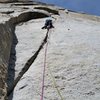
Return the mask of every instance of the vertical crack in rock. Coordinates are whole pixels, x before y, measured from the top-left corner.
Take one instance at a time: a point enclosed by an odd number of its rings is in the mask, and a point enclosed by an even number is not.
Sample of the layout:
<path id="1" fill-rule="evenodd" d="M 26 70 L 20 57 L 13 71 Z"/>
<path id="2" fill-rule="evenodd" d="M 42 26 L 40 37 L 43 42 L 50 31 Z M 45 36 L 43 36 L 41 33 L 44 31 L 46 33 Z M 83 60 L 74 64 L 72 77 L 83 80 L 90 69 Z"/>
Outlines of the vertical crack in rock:
<path id="1" fill-rule="evenodd" d="M 13 33 L 13 38 L 12 43 L 13 41 L 11 48 L 10 56 L 8 68 L 8 72 L 7 83 L 7 90 L 9 90 L 12 85 L 13 81 L 14 82 L 15 73 L 15 69 L 16 55 L 16 49 L 15 49 L 18 42 L 18 40 L 15 33 Z"/>
<path id="2" fill-rule="evenodd" d="M 18 75 L 18 76 L 15 80 L 13 84 L 8 91 L 8 95 L 7 93 L 8 97 L 13 91 L 19 81 L 22 77 L 28 70 L 32 64 L 33 64 L 39 53 L 47 41 L 48 36 L 48 32 L 50 31 L 47 31 L 45 38 L 44 37 L 43 41 L 36 52 L 35 53 L 26 63 L 24 67 L 23 67 L 21 71 Z"/>
<path id="3" fill-rule="evenodd" d="M 39 48 L 36 52 L 27 62 L 22 70 L 19 74 L 17 78 L 14 80 L 15 71 L 14 68 L 15 66 L 16 56 L 15 52 L 16 54 L 15 48 L 17 44 L 16 41 L 17 43 L 17 38 L 15 33 L 13 31 L 12 35 L 13 33 L 13 38 L 12 49 L 13 49 L 10 54 L 13 55 L 12 58 L 10 55 L 10 59 L 14 60 L 13 63 L 14 65 L 8 66 L 8 77 L 7 75 L 8 80 L 7 81 L 8 85 L 7 96 L 9 96 L 12 92 L 14 88 L 18 82 L 24 74 L 29 68 L 34 61 L 37 57 L 40 51 L 46 42 L 48 34 L 48 31 L 42 43 Z M 20 14 L 20 15 L 16 17 L 12 17 L 8 22 L 12 24 L 13 25 L 13 29 L 15 32 L 15 29 L 16 25 L 22 22 L 25 22 L 30 20 L 33 19 L 43 18 L 48 17 L 48 14 L 47 14 L 40 12 L 36 11 L 38 12 L 34 12 L 28 11 L 30 12 L 25 12 Z M 12 72 L 13 74 L 13 75 L 9 72 L 14 71 Z M 10 78 L 12 78 L 13 81 L 12 82 Z M 14 55 L 15 57 L 13 57 Z M 9 63 L 10 65 L 10 62 Z"/>

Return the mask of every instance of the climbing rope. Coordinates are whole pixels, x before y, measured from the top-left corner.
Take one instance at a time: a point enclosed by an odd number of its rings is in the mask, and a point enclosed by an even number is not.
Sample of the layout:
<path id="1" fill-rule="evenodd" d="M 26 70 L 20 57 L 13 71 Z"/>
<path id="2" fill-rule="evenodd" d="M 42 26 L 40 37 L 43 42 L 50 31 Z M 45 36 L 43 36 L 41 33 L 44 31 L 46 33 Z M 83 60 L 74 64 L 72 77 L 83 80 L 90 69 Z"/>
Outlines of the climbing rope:
<path id="1" fill-rule="evenodd" d="M 43 77 L 42 84 L 42 88 L 41 99 L 39 100 L 43 100 L 44 94 L 44 86 L 45 78 L 46 66 L 47 56 L 48 42 L 49 29 L 47 29 L 47 42 L 45 47 L 44 60 L 44 65 L 43 74 L 42 79 Z M 51 69 L 49 67 L 50 74 L 53 81 L 53 85 L 55 85 L 52 87 L 56 88 L 58 95 L 60 96 L 61 100 L 63 100 L 63 98 L 60 92 L 60 91 L 57 86 L 56 81 L 53 74 L 52 73 Z"/>
<path id="2" fill-rule="evenodd" d="M 58 95 L 59 95 L 61 100 L 64 100 L 59 89 L 58 88 L 56 81 L 52 72 L 50 68 L 49 66 L 49 68 L 50 74 L 53 82 L 53 86 L 57 91 Z"/>
<path id="3" fill-rule="evenodd" d="M 42 78 L 43 76 L 42 83 L 42 88 L 41 99 L 39 100 L 43 100 L 44 92 L 44 86 L 45 76 L 46 64 L 47 53 L 48 41 L 48 37 L 49 29 L 47 29 L 47 41 L 45 49 L 44 60 L 44 65 L 43 74 Z"/>

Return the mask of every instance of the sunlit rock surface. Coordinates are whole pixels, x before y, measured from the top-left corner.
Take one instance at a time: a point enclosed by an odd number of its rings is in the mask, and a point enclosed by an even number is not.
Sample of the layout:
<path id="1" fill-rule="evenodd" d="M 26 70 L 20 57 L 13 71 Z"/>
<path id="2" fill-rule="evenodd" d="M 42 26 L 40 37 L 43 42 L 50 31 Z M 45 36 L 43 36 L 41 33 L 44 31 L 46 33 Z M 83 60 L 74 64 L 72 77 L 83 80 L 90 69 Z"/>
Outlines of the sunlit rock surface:
<path id="1" fill-rule="evenodd" d="M 4 46 L 0 48 L 7 50 L 6 53 L 11 50 L 8 70 L 8 90 L 12 87 L 14 81 L 26 63 L 29 58 L 34 55 L 36 51 L 37 51 L 46 35 L 46 30 L 41 29 L 50 13 L 53 18 L 53 24 L 55 28 L 50 30 L 49 32 L 47 53 L 46 70 L 45 77 L 44 96 L 44 100 L 59 100 L 61 99 L 55 87 L 57 87 L 61 94 L 64 100 L 99 100 L 100 96 L 100 40 L 100 19 L 99 17 L 82 14 L 80 14 L 73 12 L 68 12 L 68 10 L 63 9 L 59 7 L 50 6 L 39 4 L 35 2 L 31 4 L 23 3 L 0 4 L 1 7 L 0 12 L 0 22 L 6 24 L 5 22 L 7 21 L 13 25 L 12 31 L 10 31 L 10 35 L 13 34 L 13 41 L 9 37 L 9 41 L 5 38 L 5 44 L 1 41 L 4 45 L 10 42 L 12 45 L 12 49 L 10 44 L 7 45 L 7 49 L 4 48 Z M 42 82 L 43 69 L 46 43 L 39 53 L 37 57 L 27 72 L 23 74 L 23 76 L 14 88 L 13 92 L 9 93 L 8 100 L 39 100 L 41 96 Z M 59 14 L 56 14 L 50 11 L 56 10 Z M 56 82 L 56 86 L 54 86 L 53 81 L 53 77 Z M 1 100 L 5 100 L 0 92 Z M 6 74 L 4 72 L 4 77 L 7 74 L 7 64 L 6 66 Z M 48 10 L 42 7 L 46 7 L 52 10 Z M 10 56 L 7 53 L 7 60 Z M 1 63 L 2 65 L 2 57 L 0 57 Z M 5 92 L 6 90 L 6 83 L 5 85 Z M 4 82 L 5 84 L 5 80 L 3 77 Z M 42 9 L 37 9 L 40 7 Z M 3 29 L 5 30 L 5 25 Z M 3 55 L 4 57 L 5 51 Z M 6 91 L 5 94 L 6 97 Z M 6 9 L 5 7 L 6 4 Z M 1 79 L 1 74 L 0 77 Z"/>

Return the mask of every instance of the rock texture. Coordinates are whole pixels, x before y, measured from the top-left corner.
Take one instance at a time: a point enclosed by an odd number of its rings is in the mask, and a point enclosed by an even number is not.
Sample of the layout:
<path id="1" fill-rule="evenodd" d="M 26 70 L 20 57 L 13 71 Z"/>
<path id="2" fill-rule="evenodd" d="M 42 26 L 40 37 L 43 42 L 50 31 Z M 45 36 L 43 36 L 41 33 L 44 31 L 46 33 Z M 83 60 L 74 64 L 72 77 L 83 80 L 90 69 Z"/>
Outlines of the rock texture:
<path id="1" fill-rule="evenodd" d="M 0 0 L 0 3 L 5 3 L 18 2 L 22 2 L 31 1 L 33 0 Z"/>
<path id="2" fill-rule="evenodd" d="M 35 9 L 34 13 L 32 10 L 28 11 L 25 11 L 27 10 L 18 13 L 17 11 L 17 15 L 15 12 L 14 14 L 14 9 L 11 9 L 10 6 L 12 6 L 8 4 L 0 4 L 1 8 L 0 11 L 1 13 L 0 18 L 3 20 L 0 20 L 0 24 L 1 22 L 0 27 L 0 100 L 5 100 L 7 96 L 7 83 L 6 85 L 7 77 L 7 70 L 8 72 L 8 73 L 9 77 L 10 77 L 14 76 L 12 75 L 12 71 L 13 73 L 14 71 L 13 69 L 14 65 L 12 62 L 13 62 L 17 59 L 14 57 L 16 55 L 16 51 L 14 50 L 18 41 L 17 40 L 15 33 L 14 34 L 16 24 L 23 22 L 25 22 L 29 20 L 38 18 L 47 17 L 48 15 L 48 13 L 36 11 Z M 9 62 L 10 54 L 14 56 L 11 57 L 13 59 L 11 60 L 13 61 Z M 10 68 L 7 68 L 9 64 L 10 66 L 11 64 Z M 19 8 L 16 8 L 16 11 L 19 10 Z M 4 10 L 5 5 L 6 5 L 7 9 L 5 8 Z M 21 8 L 20 8 L 21 11 L 23 9 Z M 10 81 L 9 79 L 9 78 L 8 77 L 9 82 Z M 9 83 L 8 85 L 8 87 L 10 83 L 8 82 Z M 9 72 L 9 69 L 11 71 Z M 9 73 L 10 73 L 11 73 L 10 75 Z"/>
<path id="3" fill-rule="evenodd" d="M 4 3 L 8 2 L 12 2 L 17 0 L 0 0 L 0 2 Z"/>
<path id="4" fill-rule="evenodd" d="M 44 99 L 47 100 L 59 100 L 61 99 L 53 85 L 52 77 L 51 76 L 51 71 L 56 81 L 58 89 L 59 89 L 63 98 L 63 100 L 81 100 L 79 99 L 86 100 L 91 100 L 89 99 L 95 100 L 99 100 L 99 96 L 100 92 L 99 88 L 100 84 L 98 83 L 100 74 L 99 73 L 100 69 L 99 64 L 100 57 L 99 52 L 100 54 L 99 47 L 99 43 L 100 41 L 99 36 L 100 28 L 99 30 L 100 24 L 100 23 L 89 19 L 81 18 L 75 15 L 73 15 L 69 12 L 67 15 L 65 11 L 60 11 L 60 17 L 54 16 L 54 17 L 58 19 L 54 22 L 55 29 L 50 31 L 49 41 L 48 43 L 47 64 L 46 70 L 45 87 L 45 92 Z M 41 93 L 42 77 L 43 71 L 44 53 L 45 47 L 44 45 L 44 49 L 42 49 L 34 63 L 33 63 L 28 71 L 24 74 L 22 78 L 18 83 L 14 90 L 13 96 L 13 100 L 28 100 L 26 99 L 32 100 L 36 100 L 40 99 Z M 30 56 L 25 55 L 28 49 L 29 51 L 28 55 L 32 55 L 32 51 L 31 50 L 35 51 L 33 49 L 39 45 L 36 45 L 39 41 L 38 37 L 42 35 L 42 34 L 47 32 L 40 29 L 44 21 L 44 19 L 39 19 L 41 20 L 33 20 L 23 24 L 24 25 L 18 26 L 17 26 L 16 30 L 16 34 L 19 38 L 19 44 L 16 49 L 21 49 L 21 50 L 18 50 L 18 58 L 20 57 L 19 62 L 18 60 L 16 69 L 17 71 L 19 65 L 19 69 L 23 66 L 25 65 L 24 60 L 26 63 L 25 57 L 26 59 Z M 20 30 L 24 30 L 23 31 L 22 33 L 28 34 L 25 40 L 24 41 L 21 37 L 25 34 L 21 34 Z M 37 39 L 36 42 L 31 42 L 35 39 Z M 27 29 L 28 25 L 29 26 L 31 27 Z M 29 33 L 26 31 L 30 30 L 30 32 Z M 21 48 L 27 48 L 23 50 Z M 31 36 L 32 37 L 34 38 L 31 40 Z M 30 41 L 27 42 L 26 40 L 30 40 Z M 19 56 L 22 54 L 24 56 Z M 32 31 L 35 30 L 35 33 Z M 37 33 L 37 35 L 34 34 Z"/>
<path id="5" fill-rule="evenodd" d="M 0 4 L 1 7 L 0 12 L 0 51 L 0 90 L 0 100 L 5 100 L 7 93 L 7 86 L 8 84 L 8 100 L 39 100 L 41 96 L 42 79 L 43 71 L 44 55 L 46 43 L 48 42 L 47 56 L 46 67 L 44 93 L 44 100 L 60 100 L 62 95 L 63 100 L 99 100 L 100 96 L 100 61 L 100 22 L 100 18 L 94 16 L 72 12 L 61 8 L 48 5 L 39 4 L 35 2 L 31 3 L 20 3 Z M 45 41 L 47 30 L 41 30 L 42 25 L 43 26 L 46 19 L 50 14 L 53 18 L 53 23 L 55 28 L 49 31 L 49 37 L 47 41 Z M 60 92 L 61 97 L 57 91 L 57 87 Z M 34 60 L 30 63 L 30 58 Z M 17 77 L 19 81 L 15 81 Z M 56 87 L 54 83 L 54 79 L 56 83 Z M 7 68 L 8 70 L 8 78 L 7 75 Z M 4 9 L 5 5 L 7 7 Z M 36 57 L 33 59 L 34 55 Z M 9 61 L 9 66 L 7 65 Z M 28 66 L 28 69 L 25 67 Z M 42 48 L 41 45 L 44 47 Z M 39 50 L 40 46 L 41 49 Z M 45 40 L 44 44 L 43 42 Z M 7 79 L 7 85 L 6 83 Z"/>
<path id="6" fill-rule="evenodd" d="M 7 86 L 5 82 L 6 82 L 7 76 L 7 69 L 9 61 L 11 47 L 13 35 L 12 33 L 14 32 L 12 24 L 8 22 L 4 22 L 6 23 L 1 24 L 3 23 L 0 24 L 0 100 L 5 100 L 7 92 L 7 89 L 6 91 Z"/>

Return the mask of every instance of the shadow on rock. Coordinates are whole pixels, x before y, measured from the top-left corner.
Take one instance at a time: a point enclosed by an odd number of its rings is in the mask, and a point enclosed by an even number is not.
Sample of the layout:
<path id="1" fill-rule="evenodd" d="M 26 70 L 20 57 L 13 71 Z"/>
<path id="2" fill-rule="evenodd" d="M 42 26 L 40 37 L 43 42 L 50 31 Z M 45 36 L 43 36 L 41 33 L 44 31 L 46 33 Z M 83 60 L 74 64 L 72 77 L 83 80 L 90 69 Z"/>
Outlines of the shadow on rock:
<path id="1" fill-rule="evenodd" d="M 8 68 L 8 75 L 7 79 L 8 91 L 10 91 L 10 88 L 13 86 L 15 74 L 15 69 L 16 55 L 16 46 L 18 42 L 18 40 L 14 32 L 13 37 L 13 43 L 12 44 L 10 56 Z M 9 95 L 8 93 L 8 100 L 12 100 L 13 96 L 13 92 L 12 91 Z"/>

